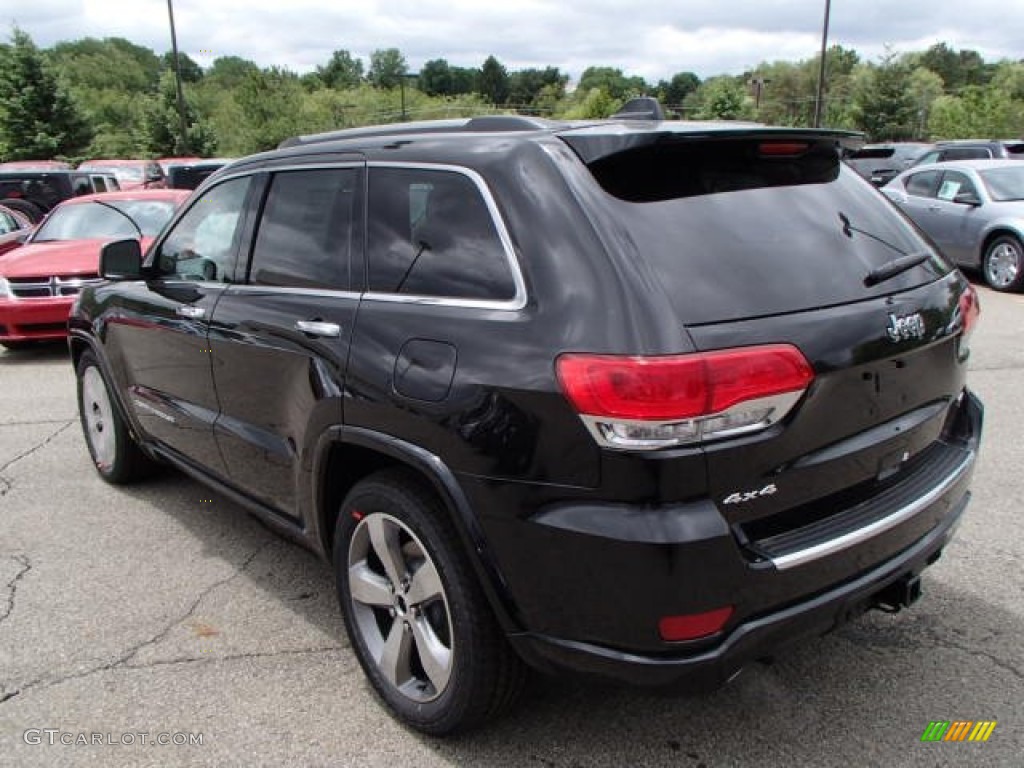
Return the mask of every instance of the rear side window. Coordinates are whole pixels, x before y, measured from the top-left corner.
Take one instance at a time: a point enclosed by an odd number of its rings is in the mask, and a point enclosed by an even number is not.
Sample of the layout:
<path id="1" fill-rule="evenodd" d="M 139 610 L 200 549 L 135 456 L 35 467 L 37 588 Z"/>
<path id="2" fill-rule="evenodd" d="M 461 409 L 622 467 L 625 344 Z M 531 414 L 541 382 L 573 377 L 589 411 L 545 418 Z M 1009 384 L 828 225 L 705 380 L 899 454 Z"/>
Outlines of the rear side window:
<path id="1" fill-rule="evenodd" d="M 278 173 L 273 177 L 255 243 L 249 282 L 256 285 L 334 289 L 343 290 L 349 286 L 357 171 L 354 167 Z"/>
<path id="2" fill-rule="evenodd" d="M 369 289 L 373 292 L 471 300 L 510 300 L 515 297 L 516 287 L 509 259 L 485 200 L 472 179 L 459 172 L 416 168 L 371 168 L 369 177 L 367 258 Z"/>

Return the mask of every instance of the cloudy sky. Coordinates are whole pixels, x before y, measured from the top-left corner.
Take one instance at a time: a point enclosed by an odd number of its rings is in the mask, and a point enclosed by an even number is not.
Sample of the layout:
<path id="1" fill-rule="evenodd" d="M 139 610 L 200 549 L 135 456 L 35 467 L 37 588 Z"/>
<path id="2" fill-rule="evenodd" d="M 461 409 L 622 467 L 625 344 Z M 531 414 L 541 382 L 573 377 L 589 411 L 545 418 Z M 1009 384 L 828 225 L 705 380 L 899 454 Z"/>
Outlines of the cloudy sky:
<path id="1" fill-rule="evenodd" d="M 174 0 L 179 47 L 205 66 L 219 55 L 240 55 L 263 66 L 278 65 L 303 73 L 326 61 L 334 49 L 346 49 L 367 62 L 372 49 L 399 47 L 414 72 L 428 59 L 443 58 L 459 66 L 479 66 L 491 53 L 510 69 L 554 65 L 576 78 L 588 65 L 615 66 L 654 81 L 688 69 L 703 77 L 725 73 L 738 74 L 764 61 L 807 59 L 819 48 L 824 0 L 587 0 Z M 868 58 L 876 58 L 889 44 L 899 51 L 922 50 L 937 41 L 978 50 L 986 60 L 1024 57 L 1024 9 L 1006 0 L 832 0 L 830 42 L 853 48 Z M 87 36 L 122 36 L 160 52 L 170 48 L 166 0 L 1 0 L 0 22 L 24 28 L 40 46 Z"/>

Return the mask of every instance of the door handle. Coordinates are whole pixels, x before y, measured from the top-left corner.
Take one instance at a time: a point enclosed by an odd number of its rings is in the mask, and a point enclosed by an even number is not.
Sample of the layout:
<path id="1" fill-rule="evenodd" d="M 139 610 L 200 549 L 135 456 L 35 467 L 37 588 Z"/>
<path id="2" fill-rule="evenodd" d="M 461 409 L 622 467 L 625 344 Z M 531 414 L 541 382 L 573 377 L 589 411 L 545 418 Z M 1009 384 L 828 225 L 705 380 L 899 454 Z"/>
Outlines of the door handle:
<path id="1" fill-rule="evenodd" d="M 175 310 L 176 314 L 182 317 L 190 319 L 200 319 L 204 317 L 206 312 L 205 308 L 188 305 L 177 306 Z"/>
<path id="2" fill-rule="evenodd" d="M 335 323 L 319 321 L 308 321 L 300 320 L 295 323 L 295 328 L 302 333 L 313 336 L 329 338 L 336 338 L 340 337 L 341 331 L 341 326 Z"/>

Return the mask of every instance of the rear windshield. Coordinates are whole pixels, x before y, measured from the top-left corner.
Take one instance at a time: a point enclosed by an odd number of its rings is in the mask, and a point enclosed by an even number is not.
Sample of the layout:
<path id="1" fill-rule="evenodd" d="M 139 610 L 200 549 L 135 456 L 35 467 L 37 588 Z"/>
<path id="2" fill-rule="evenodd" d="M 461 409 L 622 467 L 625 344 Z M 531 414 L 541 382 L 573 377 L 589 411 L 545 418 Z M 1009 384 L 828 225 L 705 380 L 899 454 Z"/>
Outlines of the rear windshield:
<path id="1" fill-rule="evenodd" d="M 610 155 L 591 163 L 590 171 L 606 193 L 607 211 L 593 217 L 611 249 L 643 263 L 650 272 L 649 283 L 665 290 L 684 324 L 696 324 L 769 315 L 834 305 L 882 295 L 929 282 L 950 269 L 887 200 L 843 163 L 831 142 L 770 142 L 747 139 L 660 142 Z M 904 255 L 926 251 L 933 255 L 927 262 L 878 285 L 865 286 L 867 273 Z"/>
<path id="2" fill-rule="evenodd" d="M 993 200 L 998 202 L 1019 201 L 1024 200 L 1024 167 L 1004 167 L 978 171 L 989 193 Z"/>

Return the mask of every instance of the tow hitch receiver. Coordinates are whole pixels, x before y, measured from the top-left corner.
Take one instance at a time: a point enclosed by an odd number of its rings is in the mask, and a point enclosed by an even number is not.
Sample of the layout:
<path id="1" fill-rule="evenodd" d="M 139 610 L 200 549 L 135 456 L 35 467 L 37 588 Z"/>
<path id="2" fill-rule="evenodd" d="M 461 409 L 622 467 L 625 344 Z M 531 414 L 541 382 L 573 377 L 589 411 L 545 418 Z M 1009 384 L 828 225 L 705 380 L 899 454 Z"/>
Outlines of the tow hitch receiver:
<path id="1" fill-rule="evenodd" d="M 873 607 L 888 613 L 897 613 L 903 608 L 908 607 L 918 600 L 921 594 L 921 586 L 920 577 L 915 575 L 905 575 L 892 583 L 875 595 Z"/>

